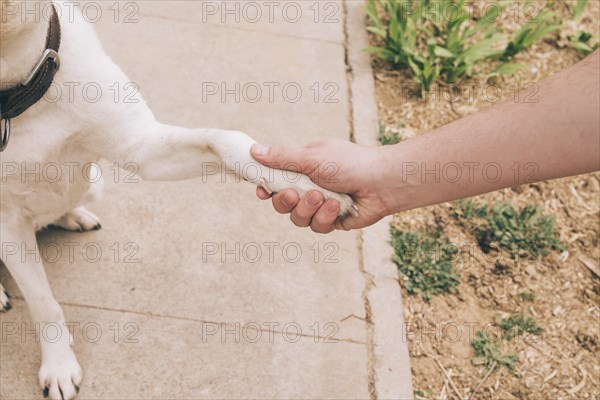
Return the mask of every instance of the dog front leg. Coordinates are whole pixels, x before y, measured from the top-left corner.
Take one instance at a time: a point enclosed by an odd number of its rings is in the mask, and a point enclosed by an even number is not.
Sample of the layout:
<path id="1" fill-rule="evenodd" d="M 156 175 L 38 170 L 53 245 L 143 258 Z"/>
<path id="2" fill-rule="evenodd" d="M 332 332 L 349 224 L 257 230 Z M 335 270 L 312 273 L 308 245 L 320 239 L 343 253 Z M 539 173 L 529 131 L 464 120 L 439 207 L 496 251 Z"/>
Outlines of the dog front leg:
<path id="1" fill-rule="evenodd" d="M 129 145 L 121 147 L 121 154 L 118 159 L 112 161 L 126 160 L 135 164 L 141 177 L 148 180 L 181 180 L 200 176 L 209 173 L 214 173 L 221 167 L 247 181 L 263 187 L 268 191 L 273 193 L 288 188 L 294 188 L 302 197 L 310 190 L 316 189 L 322 192 L 326 199 L 333 198 L 340 202 L 340 216 L 354 211 L 353 200 L 345 194 L 339 194 L 322 188 L 313 183 L 307 176 L 297 173 L 270 168 L 259 163 L 251 157 L 250 148 L 256 141 L 242 132 L 216 129 L 187 129 L 159 124 L 152 125 L 141 138 L 132 141 Z"/>
<path id="2" fill-rule="evenodd" d="M 68 327 L 65 323 L 63 312 L 51 292 L 37 246 L 32 221 L 24 220 L 11 226 L 9 222 L 13 220 L 6 215 L 0 215 L 3 222 L 0 228 L 1 257 L 21 291 L 29 308 L 36 332 L 43 332 L 48 331 L 57 332 L 56 337 L 47 337 L 40 335 L 39 340 L 41 344 L 42 362 L 39 372 L 38 378 L 45 395 L 49 395 L 53 399 L 70 399 L 74 398 L 82 379 L 82 372 L 70 345 L 70 336 Z"/>

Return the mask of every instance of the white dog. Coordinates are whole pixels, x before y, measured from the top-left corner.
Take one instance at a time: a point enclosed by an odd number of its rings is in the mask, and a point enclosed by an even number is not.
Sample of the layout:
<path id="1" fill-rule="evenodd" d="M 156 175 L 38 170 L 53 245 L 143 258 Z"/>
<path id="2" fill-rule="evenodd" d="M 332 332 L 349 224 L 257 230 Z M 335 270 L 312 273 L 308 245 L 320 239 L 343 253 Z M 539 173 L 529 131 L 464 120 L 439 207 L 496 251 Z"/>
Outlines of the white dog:
<path id="1" fill-rule="evenodd" d="M 205 162 L 223 163 L 229 170 L 238 170 L 242 178 L 273 192 L 292 186 L 301 194 L 318 187 L 305 176 L 291 184 L 286 181 L 284 173 L 257 165 L 248 152 L 254 141 L 242 132 L 211 129 L 186 129 L 159 124 L 143 101 L 136 103 L 115 103 L 111 96 L 104 96 L 98 102 L 70 101 L 65 95 L 55 103 L 42 99 L 8 122 L 6 104 L 0 104 L 0 144 L 8 144 L 0 156 L 3 169 L 0 190 L 0 239 L 2 246 L 1 258 L 19 287 L 28 305 L 34 323 L 63 325 L 65 321 L 61 308 L 51 293 L 40 258 L 28 256 L 25 251 L 36 247 L 35 230 L 50 225 L 78 231 L 99 229 L 99 219 L 81 205 L 86 201 L 98 199 L 102 184 L 91 185 L 85 175 L 68 170 L 74 165 L 81 166 L 104 159 L 124 165 L 135 163 L 142 178 L 148 180 L 180 180 L 200 176 Z M 130 81 L 104 52 L 93 28 L 77 12 L 73 21 L 63 20 L 53 25 L 48 10 L 65 9 L 63 2 L 46 0 L 10 3 L 6 0 L 0 0 L 0 101 L 5 91 L 27 80 L 33 70 L 43 73 L 61 63 L 52 81 L 64 88 L 65 82 L 96 82 L 102 87 L 109 87 L 116 82 L 122 87 Z M 82 371 L 71 348 L 68 334 L 51 343 L 41 339 L 42 363 L 39 372 L 39 381 L 45 394 L 54 399 L 71 399 L 75 396 L 82 377 Z M 352 198 L 321 189 L 326 198 L 339 199 L 341 206 L 341 215 L 354 211 Z M 41 179 L 35 175 L 49 163 L 62 168 L 60 180 Z M 43 18 L 23 14 L 19 8 L 27 3 L 28 10 L 35 3 L 43 13 Z M 0 284 L 0 311 L 10 309 L 4 288 Z M 60 39 L 59 57 L 45 46 Z M 255 168 L 239 168 L 252 162 Z M 13 103 L 30 99 L 11 99 Z M 43 85 L 43 78 L 36 84 Z"/>

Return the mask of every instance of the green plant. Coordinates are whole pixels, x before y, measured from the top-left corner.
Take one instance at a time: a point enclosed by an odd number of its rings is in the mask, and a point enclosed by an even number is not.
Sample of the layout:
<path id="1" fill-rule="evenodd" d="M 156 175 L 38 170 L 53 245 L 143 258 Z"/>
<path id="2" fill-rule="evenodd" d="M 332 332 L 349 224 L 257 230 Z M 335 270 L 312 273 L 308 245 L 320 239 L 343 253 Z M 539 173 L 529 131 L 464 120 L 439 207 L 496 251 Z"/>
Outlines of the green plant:
<path id="1" fill-rule="evenodd" d="M 380 18 L 378 12 L 376 0 L 370 0 L 367 4 L 366 11 L 371 21 L 372 25 L 366 29 L 384 39 L 384 45 L 381 47 L 374 47 L 367 49 L 373 52 L 380 58 L 390 62 L 393 66 L 400 67 L 405 67 L 409 65 L 409 59 L 415 56 L 417 48 L 417 24 L 420 18 L 420 14 L 410 12 L 406 2 L 396 1 L 387 1 L 381 2 L 387 21 Z M 416 10 L 420 10 L 422 5 L 426 4 L 427 0 L 419 0 Z"/>
<path id="2" fill-rule="evenodd" d="M 561 29 L 561 25 L 556 23 L 556 15 L 547 9 L 544 9 L 536 16 L 524 24 L 514 35 L 508 44 L 502 55 L 502 59 L 506 61 L 513 57 L 520 52 L 524 51 L 549 34 L 557 31 Z"/>
<path id="3" fill-rule="evenodd" d="M 584 57 L 588 55 L 598 48 L 600 47 L 600 41 L 592 44 L 593 34 L 582 30 L 577 30 L 574 34 L 568 35 L 569 42 L 572 47 L 579 52 L 580 56 Z M 571 23 L 577 26 L 581 19 L 588 1 L 586 0 L 577 0 L 572 7 Z"/>
<path id="4" fill-rule="evenodd" d="M 520 301 L 533 302 L 535 301 L 535 294 L 534 292 L 530 292 L 527 291 L 523 292 L 519 292 L 517 295 L 517 297 Z"/>
<path id="5" fill-rule="evenodd" d="M 521 313 L 512 315 L 509 317 L 501 320 L 497 325 L 504 331 L 506 340 L 509 340 L 515 337 L 521 336 L 525 332 L 535 335 L 540 335 L 543 331 L 543 329 L 537 325 L 534 318 L 530 317 L 526 317 L 522 311 Z"/>
<path id="6" fill-rule="evenodd" d="M 484 251 L 489 249 L 491 243 L 495 242 L 500 247 L 510 252 L 514 258 L 523 250 L 527 251 L 530 256 L 545 255 L 552 249 L 563 249 L 565 245 L 557 238 L 554 218 L 550 216 L 543 216 L 538 207 L 531 205 L 527 205 L 519 211 L 508 203 L 498 202 L 484 217 L 485 223 L 476 228 L 475 232 L 478 242 Z"/>
<path id="7" fill-rule="evenodd" d="M 390 145 L 395 144 L 401 141 L 402 139 L 397 131 L 389 130 L 389 132 L 385 123 L 380 123 L 379 136 L 379 141 L 381 145 Z"/>
<path id="8" fill-rule="evenodd" d="M 508 63 L 509 59 L 560 27 L 554 23 L 555 16 L 546 9 L 535 18 L 530 20 L 518 31 L 506 46 L 506 35 L 500 31 L 495 22 L 502 10 L 515 1 L 500 1 L 493 7 L 487 7 L 484 14 L 475 19 L 465 7 L 466 0 L 369 0 L 366 9 L 371 24 L 367 29 L 382 40 L 382 45 L 368 48 L 377 58 L 389 63 L 394 68 L 410 70 L 420 90 L 421 98 L 438 79 L 450 84 L 474 75 L 476 65 L 485 60 L 495 61 L 500 60 L 500 64 L 493 71 L 486 73 L 488 77 L 506 74 L 515 74 L 524 69 L 525 65 Z"/>
<path id="9" fill-rule="evenodd" d="M 488 368 L 498 368 L 501 366 L 505 366 L 512 372 L 514 372 L 516 362 L 518 361 L 518 357 L 513 353 L 502 353 L 499 343 L 500 338 L 496 335 L 484 330 L 476 331 L 475 339 L 470 343 L 475 352 L 472 362 L 475 365 L 484 365 Z"/>
<path id="10" fill-rule="evenodd" d="M 580 21 L 582 16 L 588 0 L 576 0 L 575 5 L 572 9 L 572 14 L 571 19 L 576 22 Z"/>
<path id="11" fill-rule="evenodd" d="M 433 392 L 432 388 L 427 388 L 427 394 L 422 390 L 421 389 L 414 391 L 414 394 L 417 399 L 425 399 L 433 397 Z"/>
<path id="12" fill-rule="evenodd" d="M 503 51 L 498 47 L 505 39 L 504 35 L 500 34 L 494 23 L 502 9 L 502 6 L 488 7 L 486 13 L 475 22 L 471 20 L 470 13 L 464 9 L 465 0 L 440 0 L 436 6 L 430 8 L 426 14 L 427 20 L 431 23 L 433 32 L 431 43 L 434 53 L 440 60 L 441 65 L 440 72 L 446 83 L 453 83 L 465 76 L 472 76 L 474 65 L 483 60 L 497 58 Z M 457 10 L 449 16 L 445 15 L 449 9 Z"/>
<path id="13" fill-rule="evenodd" d="M 504 41 L 504 36 L 498 33 L 493 23 L 501 9 L 500 7 L 489 7 L 484 15 L 475 22 L 465 8 L 465 0 L 419 0 L 412 2 L 397 0 L 381 1 L 369 0 L 366 8 L 371 24 L 368 30 L 383 39 L 383 45 L 367 48 L 378 58 L 390 63 L 394 68 L 410 68 L 415 81 L 419 85 L 421 96 L 430 89 L 433 83 L 440 78 L 449 83 L 453 83 L 466 76 L 472 76 L 475 64 L 483 60 L 497 58 L 502 54 L 502 50 L 497 46 Z M 378 11 L 378 3 L 385 17 L 381 18 Z M 450 9 L 456 10 L 450 16 L 444 14 Z"/>
<path id="14" fill-rule="evenodd" d="M 585 31 L 577 31 L 575 35 L 569 36 L 569 40 L 572 47 L 579 52 L 579 54 L 583 57 L 587 56 L 595 50 L 600 47 L 600 41 L 593 44 L 591 42 L 593 35 Z"/>
<path id="15" fill-rule="evenodd" d="M 391 231 L 392 237 L 392 245 L 395 251 L 393 259 L 397 266 L 401 275 L 406 279 L 404 286 L 410 294 L 420 294 L 425 301 L 430 301 L 433 296 L 445 293 L 455 293 L 459 284 L 460 275 L 455 270 L 452 263 L 453 256 L 458 252 L 457 248 L 441 238 L 439 233 L 427 232 L 404 232 L 392 227 Z"/>
<path id="16" fill-rule="evenodd" d="M 478 217 L 480 218 L 485 216 L 487 213 L 487 207 L 484 205 L 477 205 L 473 200 L 469 199 L 466 200 L 462 199 L 454 202 L 453 206 L 451 210 L 451 216 L 457 219 L 471 220 Z"/>

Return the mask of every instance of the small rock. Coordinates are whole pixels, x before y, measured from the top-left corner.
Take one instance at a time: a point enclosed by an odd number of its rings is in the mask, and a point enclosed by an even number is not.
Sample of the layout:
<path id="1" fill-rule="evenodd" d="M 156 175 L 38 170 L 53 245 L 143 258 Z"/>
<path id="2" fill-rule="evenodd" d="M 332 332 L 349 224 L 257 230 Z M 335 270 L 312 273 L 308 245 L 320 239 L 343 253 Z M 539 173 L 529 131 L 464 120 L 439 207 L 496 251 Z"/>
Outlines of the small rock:
<path id="1" fill-rule="evenodd" d="M 536 269 L 534 265 L 530 265 L 525 268 L 526 273 L 534 278 L 537 278 L 537 273 Z"/>
<path id="2" fill-rule="evenodd" d="M 580 255 L 578 258 L 581 263 L 597 276 L 600 276 L 600 267 L 596 261 L 584 255 Z"/>
<path id="3" fill-rule="evenodd" d="M 561 306 L 557 306 L 552 310 L 552 314 L 555 316 L 561 315 L 564 311 L 562 307 Z"/>
<path id="4" fill-rule="evenodd" d="M 596 178 L 592 176 L 590 176 L 587 182 L 587 186 L 589 190 L 595 192 L 600 191 L 600 184 Z"/>
<path id="5" fill-rule="evenodd" d="M 409 128 L 400 128 L 398 134 L 399 132 L 400 137 L 405 140 L 408 139 L 415 137 L 417 135 L 415 131 Z"/>
<path id="6" fill-rule="evenodd" d="M 524 188 L 523 185 L 518 185 L 520 186 L 515 186 L 511 188 L 512 191 L 518 194 L 520 194 L 524 192 Z"/>
<path id="7" fill-rule="evenodd" d="M 525 386 L 529 388 L 533 386 L 534 384 L 535 377 L 529 377 L 525 379 Z"/>

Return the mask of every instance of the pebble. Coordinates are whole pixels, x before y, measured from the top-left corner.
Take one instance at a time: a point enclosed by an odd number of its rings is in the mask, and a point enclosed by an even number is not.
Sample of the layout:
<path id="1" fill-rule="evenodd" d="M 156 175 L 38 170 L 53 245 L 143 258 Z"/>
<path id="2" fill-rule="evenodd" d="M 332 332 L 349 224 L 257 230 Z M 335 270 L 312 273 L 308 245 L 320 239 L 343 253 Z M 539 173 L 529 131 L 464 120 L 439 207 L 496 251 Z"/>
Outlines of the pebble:
<path id="1" fill-rule="evenodd" d="M 525 270 L 527 274 L 534 278 L 537 278 L 538 275 L 536 269 L 534 265 L 530 265 L 526 267 Z"/>
<path id="2" fill-rule="evenodd" d="M 562 307 L 561 306 L 557 306 L 552 310 L 552 314 L 555 316 L 561 315 L 564 311 Z"/>
<path id="3" fill-rule="evenodd" d="M 590 176 L 587 182 L 587 185 L 588 189 L 595 192 L 600 191 L 600 184 L 596 178 L 592 176 Z"/>

